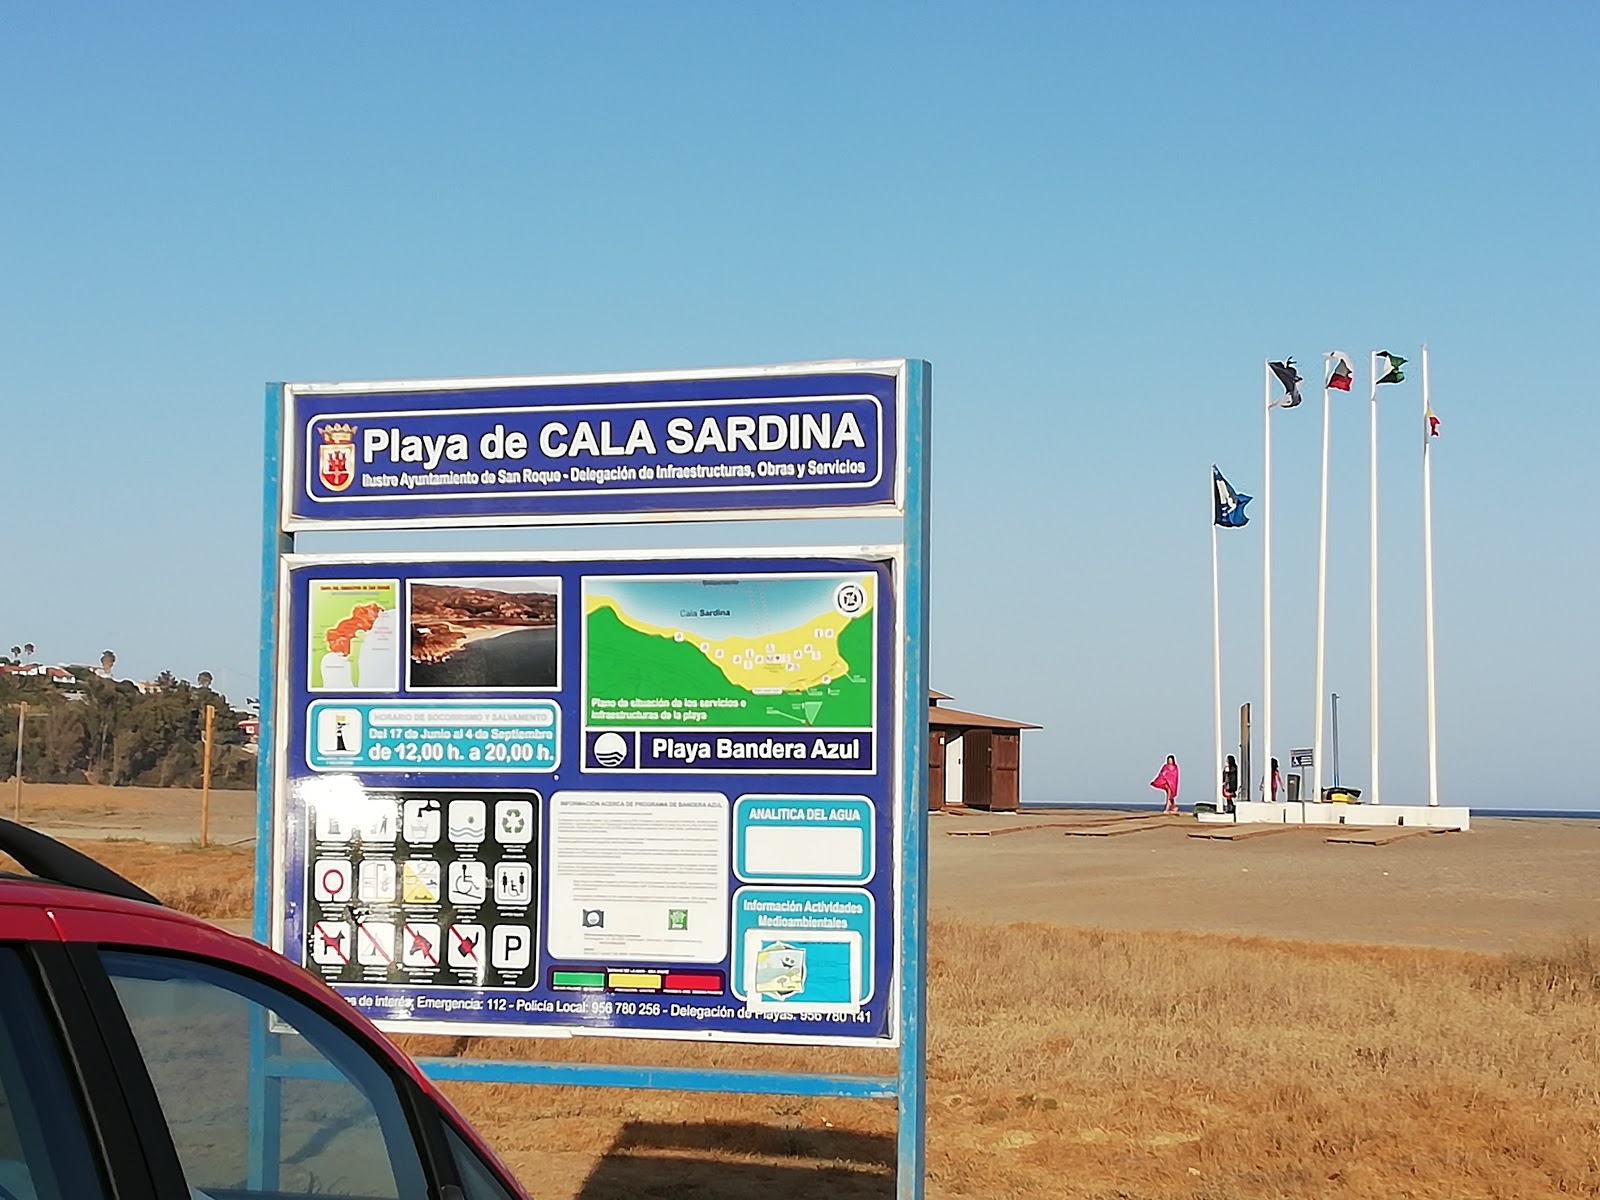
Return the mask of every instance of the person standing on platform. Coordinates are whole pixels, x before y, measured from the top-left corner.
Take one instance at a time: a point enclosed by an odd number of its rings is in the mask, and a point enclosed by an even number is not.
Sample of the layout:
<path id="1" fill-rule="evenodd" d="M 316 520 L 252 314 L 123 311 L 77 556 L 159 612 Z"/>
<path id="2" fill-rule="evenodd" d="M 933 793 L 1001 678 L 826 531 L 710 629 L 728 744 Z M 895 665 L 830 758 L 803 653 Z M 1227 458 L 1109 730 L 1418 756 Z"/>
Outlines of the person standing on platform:
<path id="1" fill-rule="evenodd" d="M 1282 780 L 1278 761 L 1275 757 L 1270 760 L 1270 803 L 1278 803 L 1282 786 Z"/>
<path id="2" fill-rule="evenodd" d="M 1224 812 L 1231 812 L 1235 810 L 1235 803 L 1238 791 L 1239 781 L 1239 768 L 1234 755 L 1228 754 L 1222 776 L 1222 793 L 1224 804 Z"/>
<path id="3" fill-rule="evenodd" d="M 1164 814 L 1178 814 L 1177 799 L 1179 788 L 1179 769 L 1174 756 L 1169 755 L 1150 786 L 1164 792 L 1166 799 Z"/>

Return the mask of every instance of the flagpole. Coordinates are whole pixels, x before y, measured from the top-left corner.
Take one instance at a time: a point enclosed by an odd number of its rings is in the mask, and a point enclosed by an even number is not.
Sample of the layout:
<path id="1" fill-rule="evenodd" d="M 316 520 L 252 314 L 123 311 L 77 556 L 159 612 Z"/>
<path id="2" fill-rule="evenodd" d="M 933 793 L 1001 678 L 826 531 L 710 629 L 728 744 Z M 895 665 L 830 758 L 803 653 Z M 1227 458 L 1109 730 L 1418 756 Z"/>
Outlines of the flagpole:
<path id="1" fill-rule="evenodd" d="M 1271 751 L 1272 743 L 1272 543 L 1271 531 L 1272 495 L 1271 449 L 1272 445 L 1271 398 L 1272 373 L 1269 362 L 1264 362 L 1264 407 L 1263 542 L 1263 718 L 1262 726 L 1264 784 L 1262 799 L 1275 799 L 1272 793 Z"/>
<path id="2" fill-rule="evenodd" d="M 1369 799 L 1372 804 L 1381 804 L 1379 790 L 1379 703 L 1378 598 L 1379 594 L 1378 527 L 1378 455 L 1377 352 L 1372 352 L 1370 360 L 1370 459 L 1369 534 L 1370 556 L 1370 760 Z"/>
<path id="3" fill-rule="evenodd" d="M 1315 672 L 1316 707 L 1314 729 L 1312 802 L 1319 802 L 1322 798 L 1323 758 L 1323 707 L 1325 649 L 1327 552 L 1328 534 L 1328 506 L 1330 449 L 1330 390 L 1328 386 L 1331 354 L 1326 354 L 1324 366 L 1322 452 L 1316 649 Z"/>
<path id="4" fill-rule="evenodd" d="M 1222 792 L 1223 750 L 1222 701 L 1220 655 L 1220 599 L 1217 512 L 1218 486 L 1216 480 L 1217 469 L 1214 464 L 1211 482 L 1212 504 L 1211 539 L 1212 561 L 1213 639 L 1213 660 L 1215 778 L 1217 812 L 1221 813 L 1226 809 Z"/>
<path id="5" fill-rule="evenodd" d="M 1431 484 L 1431 443 L 1429 377 L 1429 361 L 1428 348 L 1424 343 L 1421 356 L 1423 409 L 1423 456 L 1424 573 L 1427 688 L 1427 724 L 1429 779 L 1429 806 L 1439 806 L 1436 723 L 1434 588 L 1433 565 L 1433 530 Z"/>

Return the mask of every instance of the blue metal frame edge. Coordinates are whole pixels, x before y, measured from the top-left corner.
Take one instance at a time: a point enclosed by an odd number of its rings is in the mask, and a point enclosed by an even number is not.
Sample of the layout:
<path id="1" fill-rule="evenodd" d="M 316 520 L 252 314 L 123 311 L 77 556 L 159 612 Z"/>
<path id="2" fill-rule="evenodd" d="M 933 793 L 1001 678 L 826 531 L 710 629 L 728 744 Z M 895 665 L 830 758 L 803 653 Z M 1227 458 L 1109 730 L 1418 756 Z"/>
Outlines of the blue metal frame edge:
<path id="1" fill-rule="evenodd" d="M 922 1200 L 925 1175 L 927 964 L 927 730 L 925 712 L 929 687 L 927 655 L 930 516 L 928 488 L 931 411 L 931 367 L 925 360 L 910 360 L 907 365 L 904 544 L 906 548 L 905 609 L 906 666 L 902 763 L 905 811 L 901 830 L 902 922 L 900 963 L 905 975 L 901 989 L 899 1070 L 897 1084 L 897 1196 L 902 1200 Z"/>
<path id="2" fill-rule="evenodd" d="M 276 626 L 279 574 L 282 556 L 293 548 L 293 538 L 281 529 L 283 465 L 282 456 L 283 383 L 270 383 L 265 391 L 263 519 L 262 565 L 261 570 L 262 602 L 260 630 L 256 847 L 253 937 L 259 944 L 271 945 L 271 929 L 274 777 L 276 764 L 276 715 L 277 637 Z"/>
<path id="3" fill-rule="evenodd" d="M 888 1099 L 896 1096 L 896 1080 L 892 1077 L 834 1075 L 613 1065 L 609 1064 L 471 1060 L 452 1058 L 417 1058 L 416 1063 L 435 1082 L 502 1083 L 556 1086 L 579 1086 L 735 1094 Z"/>
<path id="4" fill-rule="evenodd" d="M 276 631 L 278 580 L 282 555 L 292 548 L 293 540 L 281 530 L 282 442 L 281 432 L 283 384 L 268 384 L 265 391 L 262 571 L 262 601 L 260 634 L 258 698 L 256 853 L 252 935 L 259 944 L 270 945 L 271 927 L 273 832 L 273 784 L 275 771 Z M 270 1070 L 270 1036 L 263 1013 L 255 1013 L 250 1021 L 248 1091 L 250 1138 L 247 1155 L 247 1184 L 254 1190 L 275 1190 L 278 1176 L 280 1119 L 280 1082 Z"/>

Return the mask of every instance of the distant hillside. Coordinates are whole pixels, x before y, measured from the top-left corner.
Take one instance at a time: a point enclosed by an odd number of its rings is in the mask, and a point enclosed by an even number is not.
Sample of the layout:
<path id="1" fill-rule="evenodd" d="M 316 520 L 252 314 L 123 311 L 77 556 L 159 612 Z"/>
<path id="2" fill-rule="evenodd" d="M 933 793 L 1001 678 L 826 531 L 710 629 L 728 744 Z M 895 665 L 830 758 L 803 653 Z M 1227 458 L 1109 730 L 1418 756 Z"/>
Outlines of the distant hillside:
<path id="1" fill-rule="evenodd" d="M 215 705 L 212 786 L 219 788 L 253 788 L 257 760 L 238 724 L 249 714 L 233 709 L 225 697 L 209 688 L 167 675 L 161 677 L 162 690 L 143 695 L 133 683 L 102 679 L 86 668 L 72 670 L 77 682 L 68 689 L 44 679 L 0 677 L 0 780 L 14 775 L 17 758 L 17 704 L 28 703 L 23 750 L 23 775 L 28 781 L 50 783 L 94 783 L 116 786 L 197 787 L 201 784 L 205 706 Z"/>

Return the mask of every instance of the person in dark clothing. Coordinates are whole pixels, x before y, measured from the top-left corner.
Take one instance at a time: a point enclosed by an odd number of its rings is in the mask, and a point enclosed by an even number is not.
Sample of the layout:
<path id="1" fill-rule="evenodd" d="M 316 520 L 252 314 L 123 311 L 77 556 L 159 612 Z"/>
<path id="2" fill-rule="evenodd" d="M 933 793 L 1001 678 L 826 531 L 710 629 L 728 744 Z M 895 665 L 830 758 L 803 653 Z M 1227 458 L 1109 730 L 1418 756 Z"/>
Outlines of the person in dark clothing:
<path id="1" fill-rule="evenodd" d="M 1222 776 L 1222 793 L 1224 804 L 1223 812 L 1234 812 L 1239 782 L 1239 768 L 1234 755 L 1230 754 L 1227 757 Z"/>

